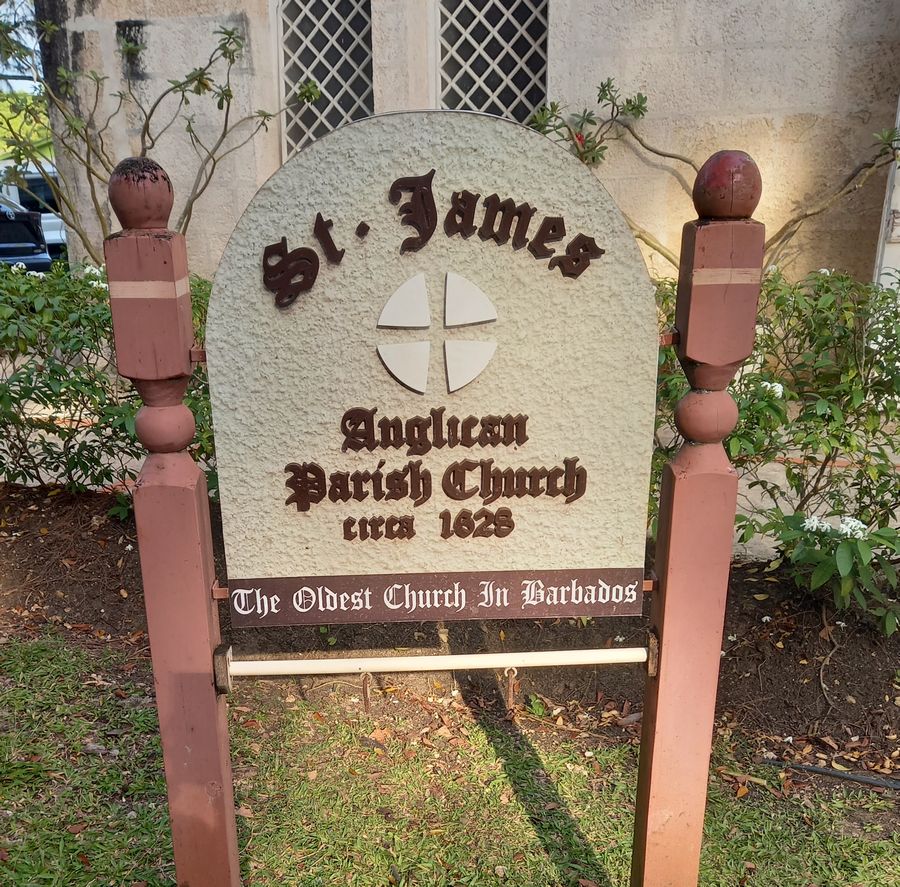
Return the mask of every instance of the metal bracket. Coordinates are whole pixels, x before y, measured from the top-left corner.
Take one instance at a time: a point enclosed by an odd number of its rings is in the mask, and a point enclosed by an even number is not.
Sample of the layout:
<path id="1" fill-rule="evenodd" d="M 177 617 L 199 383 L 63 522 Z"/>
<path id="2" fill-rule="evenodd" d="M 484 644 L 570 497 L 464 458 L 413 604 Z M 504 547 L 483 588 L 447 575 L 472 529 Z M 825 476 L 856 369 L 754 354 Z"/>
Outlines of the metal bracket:
<path id="1" fill-rule="evenodd" d="M 230 693 L 233 688 L 231 673 L 232 651 L 231 645 L 225 644 L 221 644 L 213 651 L 213 667 L 215 687 L 217 694 L 222 695 Z"/>
<path id="2" fill-rule="evenodd" d="M 514 714 L 515 708 L 515 680 L 518 673 L 517 668 L 513 667 L 509 667 L 504 670 L 507 681 L 507 711 Z"/>
<path id="3" fill-rule="evenodd" d="M 367 716 L 370 712 L 370 685 L 372 678 L 371 673 L 365 672 L 362 676 L 362 687 L 364 711 Z"/>
<path id="4" fill-rule="evenodd" d="M 648 633 L 647 666 L 647 672 L 649 677 L 656 677 L 658 673 L 659 659 L 659 640 L 657 635 L 652 629 Z"/>
<path id="5" fill-rule="evenodd" d="M 212 599 L 219 601 L 220 600 L 229 600 L 229 590 L 227 586 L 223 586 L 219 584 L 218 580 L 214 580 L 211 590 Z"/>

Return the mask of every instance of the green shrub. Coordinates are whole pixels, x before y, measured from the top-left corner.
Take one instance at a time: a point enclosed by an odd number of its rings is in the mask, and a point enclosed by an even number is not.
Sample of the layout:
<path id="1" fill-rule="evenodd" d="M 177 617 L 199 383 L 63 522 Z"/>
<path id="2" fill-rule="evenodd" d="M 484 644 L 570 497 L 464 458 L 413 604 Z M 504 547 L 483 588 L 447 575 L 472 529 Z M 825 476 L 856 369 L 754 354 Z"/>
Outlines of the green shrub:
<path id="1" fill-rule="evenodd" d="M 58 263 L 46 275 L 0 264 L 0 479 L 26 484 L 59 483 L 75 491 L 123 484 L 134 478 L 146 453 L 134 435 L 134 417 L 141 403 L 130 382 L 116 374 L 107 286 L 103 271 L 88 265 L 72 273 Z M 198 432 L 190 451 L 206 470 L 215 469 L 205 368 L 199 366 L 192 377 L 187 400 L 197 416 Z M 195 322 L 202 331 L 211 284 L 194 277 Z M 125 510 L 120 499 L 117 512 Z"/>
<path id="2" fill-rule="evenodd" d="M 59 482 L 74 490 L 108 486 L 133 477 L 141 450 L 134 437 L 134 417 L 139 403 L 130 383 L 115 374 L 110 339 L 111 322 L 106 281 L 101 270 L 89 267 L 74 275 L 58 262 L 49 273 L 25 272 L 21 267 L 0 265 L 0 476 L 5 480 L 27 484 Z"/>
<path id="3" fill-rule="evenodd" d="M 185 398 L 185 402 L 194 414 L 197 428 L 194 440 L 188 450 L 206 473 L 210 496 L 213 500 L 218 498 L 218 477 L 216 469 L 215 448 L 206 364 L 198 364 L 195 368 Z M 191 283 L 194 329 L 196 342 L 202 347 L 205 343 L 206 318 L 212 282 L 193 275 Z"/>
<path id="4" fill-rule="evenodd" d="M 725 443 L 734 465 L 757 496 L 743 500 L 738 522 L 743 542 L 762 532 L 775 537 L 781 554 L 774 564 L 785 563 L 797 584 L 812 591 L 829 587 L 839 608 L 857 605 L 876 617 L 889 635 L 897 628 L 900 606 L 895 598 L 897 575 L 892 562 L 900 552 L 896 533 L 891 527 L 900 506 L 900 476 L 894 464 L 900 459 L 900 355 L 900 291 L 862 282 L 823 269 L 798 283 L 789 282 L 773 269 L 763 281 L 755 349 L 731 388 L 739 409 L 739 424 Z M 655 476 L 682 443 L 673 421 L 674 405 L 688 387 L 671 347 L 660 351 Z M 662 281 L 657 289 L 662 323 L 670 326 L 674 313 L 674 281 Z M 785 484 L 778 484 L 761 476 L 760 471 L 778 460 L 784 464 Z"/>
<path id="5" fill-rule="evenodd" d="M 787 566 L 798 585 L 813 591 L 829 588 L 838 607 L 859 606 L 878 619 L 888 635 L 897 628 L 900 605 L 895 598 L 900 540 L 892 528 L 900 502 L 900 476 L 893 463 L 900 458 L 900 357 L 900 292 L 824 271 L 792 284 L 775 271 L 764 278 L 755 351 L 730 388 L 739 406 L 740 422 L 725 444 L 732 461 L 757 496 L 742 502 L 744 513 L 737 519 L 744 542 L 761 532 L 772 535 L 780 546 L 779 562 Z M 90 266 L 71 274 L 58 264 L 46 276 L 0 266 L 0 478 L 27 484 L 59 482 L 75 490 L 116 485 L 134 477 L 145 452 L 134 437 L 134 415 L 141 404 L 129 382 L 115 375 L 111 343 L 111 321 L 103 272 Z M 660 349 L 651 518 L 655 528 L 660 471 L 682 443 L 673 420 L 674 406 L 688 387 L 672 348 Z M 216 496 L 215 452 L 206 369 L 196 366 L 185 398 L 197 420 L 197 435 L 188 450 L 208 474 L 211 495 Z M 192 277 L 195 333 L 203 343 L 210 282 Z M 671 326 L 674 313 L 675 281 L 661 281 L 658 287 L 661 326 Z M 760 475 L 762 468 L 782 460 L 787 482 L 778 485 Z"/>

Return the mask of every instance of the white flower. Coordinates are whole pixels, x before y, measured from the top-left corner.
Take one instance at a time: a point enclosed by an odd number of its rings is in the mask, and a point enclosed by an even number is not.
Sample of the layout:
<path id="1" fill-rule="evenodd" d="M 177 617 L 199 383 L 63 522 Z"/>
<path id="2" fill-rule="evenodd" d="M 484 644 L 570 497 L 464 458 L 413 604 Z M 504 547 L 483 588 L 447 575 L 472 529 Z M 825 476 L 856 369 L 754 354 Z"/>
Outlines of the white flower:
<path id="1" fill-rule="evenodd" d="M 847 623 L 842 621 L 836 621 L 836 626 L 843 629 L 847 627 Z"/>
<path id="2" fill-rule="evenodd" d="M 130 543 L 125 546 L 125 551 L 129 552 L 133 551 L 134 546 Z"/>
<path id="3" fill-rule="evenodd" d="M 769 264 L 766 269 L 766 274 L 776 273 L 779 270 L 777 264 Z"/>
<path id="4" fill-rule="evenodd" d="M 27 271 L 26 276 L 34 278 L 45 278 L 45 272 L 33 271 Z"/>
<path id="5" fill-rule="evenodd" d="M 102 277 L 104 273 L 103 267 L 98 267 L 88 264 L 86 264 L 83 269 L 83 274 L 86 276 L 98 277 Z"/>
<path id="6" fill-rule="evenodd" d="M 816 516 L 810 516 L 805 519 L 803 525 L 804 531 L 812 532 L 821 531 L 828 531 L 830 527 L 827 522 Z"/>
<path id="7" fill-rule="evenodd" d="M 760 384 L 762 388 L 773 393 L 776 398 L 779 398 L 783 397 L 784 390 L 782 384 L 777 382 L 772 382 L 762 381 Z"/>
<path id="8" fill-rule="evenodd" d="M 728 641 L 733 642 L 737 641 L 737 636 L 732 634 L 728 636 Z"/>
<path id="9" fill-rule="evenodd" d="M 793 737 L 791 736 L 788 736 L 784 737 L 783 741 L 788 744 L 792 744 L 793 742 Z"/>
<path id="10" fill-rule="evenodd" d="M 726 652 L 727 651 L 723 650 L 721 652 L 721 656 L 723 659 L 726 655 Z"/>
<path id="11" fill-rule="evenodd" d="M 94 288 L 100 289 L 107 290 L 109 289 L 108 284 L 100 280 L 91 280 L 90 285 Z"/>
<path id="12" fill-rule="evenodd" d="M 820 268 L 819 270 L 818 268 L 818 273 L 824 276 L 829 276 L 833 273 L 833 269 L 824 268 Z"/>
<path id="13" fill-rule="evenodd" d="M 839 535 L 849 538 L 864 539 L 867 534 L 867 529 L 864 523 L 855 518 L 845 516 L 840 518 L 840 524 L 838 528 Z"/>
<path id="14" fill-rule="evenodd" d="M 20 272 L 26 271 L 26 267 L 24 263 L 20 262 L 17 262 L 12 265 L 12 271 L 18 273 L 22 273 Z"/>
<path id="15" fill-rule="evenodd" d="M 772 618 L 771 616 L 767 615 L 761 618 L 762 623 L 767 623 L 771 622 Z"/>
<path id="16" fill-rule="evenodd" d="M 621 643 L 625 641 L 625 640 L 624 636 L 618 635 L 614 638 L 616 643 Z"/>

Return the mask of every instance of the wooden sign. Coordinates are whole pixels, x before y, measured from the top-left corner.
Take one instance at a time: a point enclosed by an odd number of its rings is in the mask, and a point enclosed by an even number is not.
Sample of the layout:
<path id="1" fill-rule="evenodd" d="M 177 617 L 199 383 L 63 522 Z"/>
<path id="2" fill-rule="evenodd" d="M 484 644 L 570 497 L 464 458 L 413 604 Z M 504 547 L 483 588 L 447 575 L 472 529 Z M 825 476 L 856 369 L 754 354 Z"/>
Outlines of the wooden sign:
<path id="1" fill-rule="evenodd" d="M 219 267 L 209 311 L 207 347 L 233 623 L 242 625 L 623 615 L 640 613 L 657 361 L 656 315 L 652 289 L 638 249 L 620 213 L 594 175 L 562 147 L 521 126 L 485 115 L 420 111 L 384 116 L 352 124 L 313 144 L 287 163 L 261 188 L 238 224 Z"/>

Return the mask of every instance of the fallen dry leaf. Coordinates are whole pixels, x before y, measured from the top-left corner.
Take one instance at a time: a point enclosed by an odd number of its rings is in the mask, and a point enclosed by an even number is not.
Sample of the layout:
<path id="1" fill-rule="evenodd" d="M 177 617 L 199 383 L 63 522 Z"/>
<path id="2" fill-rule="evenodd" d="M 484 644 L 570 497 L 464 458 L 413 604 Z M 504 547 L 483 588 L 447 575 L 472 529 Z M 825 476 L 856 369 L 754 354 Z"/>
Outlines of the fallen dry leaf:
<path id="1" fill-rule="evenodd" d="M 87 829 L 87 823 L 78 823 L 69 826 L 65 829 L 71 834 L 75 835 L 79 834 Z"/>
<path id="2" fill-rule="evenodd" d="M 381 745 L 385 745 L 387 741 L 391 738 L 392 733 L 389 729 L 375 728 L 368 736 L 368 738 L 373 740 Z"/>
<path id="3" fill-rule="evenodd" d="M 750 790 L 747 785 L 742 783 L 737 786 L 736 793 L 736 797 L 739 799 L 744 797 L 749 794 Z"/>

